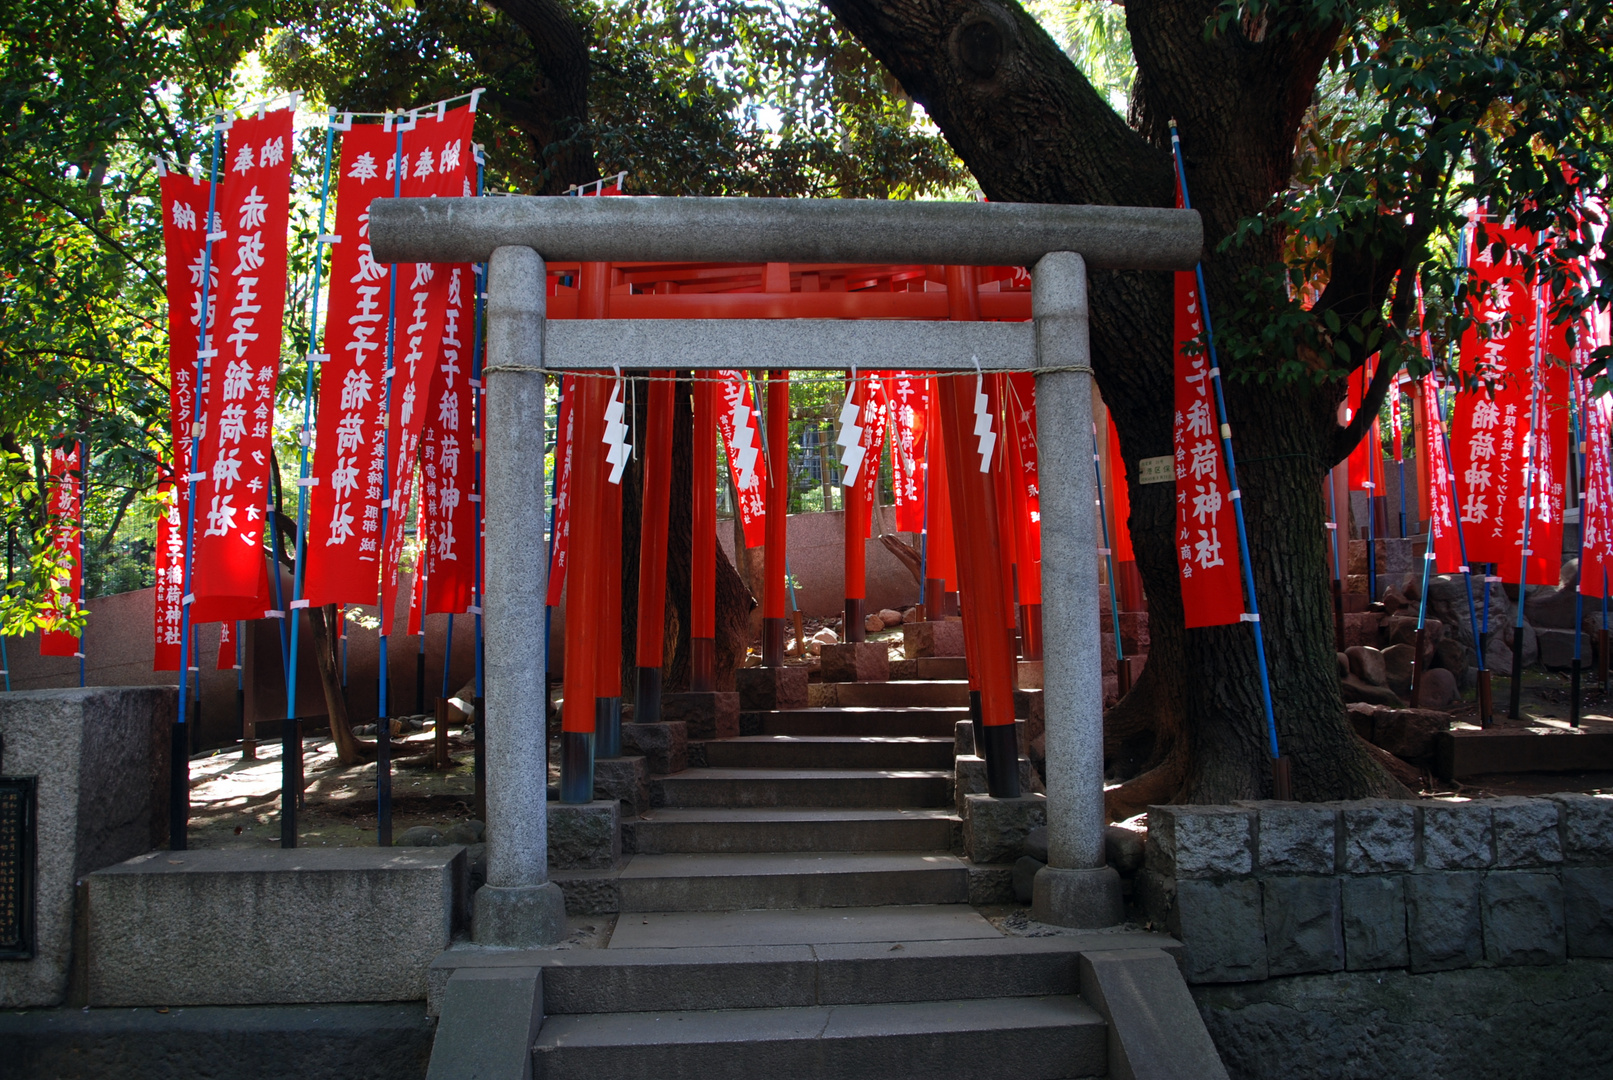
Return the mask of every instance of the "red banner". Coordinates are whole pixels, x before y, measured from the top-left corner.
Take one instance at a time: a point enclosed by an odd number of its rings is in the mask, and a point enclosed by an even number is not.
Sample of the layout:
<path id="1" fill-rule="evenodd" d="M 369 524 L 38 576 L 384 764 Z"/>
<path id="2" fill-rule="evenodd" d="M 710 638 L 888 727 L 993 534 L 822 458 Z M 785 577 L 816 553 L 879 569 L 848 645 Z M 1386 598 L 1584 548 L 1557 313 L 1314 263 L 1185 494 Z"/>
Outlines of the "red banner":
<path id="1" fill-rule="evenodd" d="M 892 451 L 895 527 L 898 532 L 922 532 L 924 527 L 925 492 L 924 485 L 926 438 L 930 378 L 927 372 L 899 371 L 883 378 L 887 411 L 892 427 Z"/>
<path id="2" fill-rule="evenodd" d="M 1039 563 L 1041 557 L 1038 458 L 1034 375 L 1029 372 L 1015 372 L 1008 375 L 1008 400 L 1005 405 L 1008 417 L 1007 437 L 1017 440 L 1021 472 L 1020 482 L 1024 490 L 1024 528 L 1030 556 Z"/>
<path id="3" fill-rule="evenodd" d="M 886 425 L 886 414 L 879 376 L 869 374 L 857 376 L 860 387 L 858 398 L 860 406 L 857 422 L 861 430 L 859 441 L 863 454 L 855 479 L 859 487 L 865 509 L 863 520 L 865 539 L 872 537 L 872 520 Z"/>
<path id="4" fill-rule="evenodd" d="M 183 563 L 185 522 L 182 509 L 183 497 L 173 484 L 164 482 L 159 489 L 163 508 L 158 518 L 155 553 L 154 630 L 154 650 L 153 671 L 177 671 L 181 663 L 181 642 L 183 607 Z"/>
<path id="5" fill-rule="evenodd" d="M 564 375 L 561 384 L 561 398 L 558 412 L 555 457 L 558 480 L 551 531 L 553 539 L 546 599 L 546 606 L 559 606 L 566 576 L 572 495 L 574 429 L 576 425 L 575 408 L 578 387 L 575 375 Z"/>
<path id="6" fill-rule="evenodd" d="M 1239 574 L 1238 553 L 1229 486 L 1217 438 L 1218 426 L 1210 378 L 1208 356 L 1201 344 L 1193 344 L 1203 329 L 1194 273 L 1175 273 L 1175 335 L 1176 343 L 1173 439 L 1176 477 L 1177 549 L 1185 627 L 1191 628 L 1239 623 L 1244 607 Z"/>
<path id="7" fill-rule="evenodd" d="M 1425 376 L 1420 382 L 1423 399 L 1423 413 L 1426 419 L 1422 427 L 1420 444 L 1417 449 L 1427 464 L 1429 491 L 1430 528 L 1436 573 L 1446 574 L 1464 570 L 1461 555 L 1461 541 L 1458 537 L 1451 471 L 1444 444 L 1439 397 L 1431 376 Z"/>
<path id="8" fill-rule="evenodd" d="M 1350 491 L 1365 491 L 1371 496 L 1382 494 L 1382 458 L 1379 422 L 1375 417 L 1368 432 L 1350 453 L 1347 460 L 1347 486 Z M 1342 422 L 1348 424 L 1363 405 L 1366 389 L 1373 376 L 1378 358 L 1375 354 L 1349 377 L 1347 395 L 1343 407 Z"/>
<path id="9" fill-rule="evenodd" d="M 439 361 L 435 370 L 421 446 L 421 465 L 423 481 L 422 525 L 424 540 L 423 559 L 428 586 L 425 613 L 462 613 L 473 603 L 475 507 L 470 500 L 474 434 L 473 398 L 470 377 L 475 278 L 471 264 L 447 266 L 450 280 Z"/>
<path id="10" fill-rule="evenodd" d="M 716 417 L 738 502 L 746 548 L 761 548 L 765 542 L 765 499 L 767 468 L 762 453 L 762 436 L 749 382 L 742 371 L 726 369 L 717 373 L 721 379 Z"/>
<path id="11" fill-rule="evenodd" d="M 40 637 L 40 656 L 75 656 L 80 654 L 80 636 L 55 629 L 57 612 L 63 607 L 72 607 L 80 597 L 82 589 L 82 538 L 80 526 L 82 507 L 82 477 L 81 460 L 82 444 L 76 443 L 49 451 L 48 510 L 53 568 Z"/>
<path id="12" fill-rule="evenodd" d="M 216 660 L 216 670 L 230 670 L 237 667 L 237 633 L 241 623 L 234 621 L 221 621 L 220 625 L 219 645 Z"/>
<path id="13" fill-rule="evenodd" d="M 1609 576 L 1613 574 L 1613 464 L 1609 464 L 1613 446 L 1610 436 L 1610 409 L 1613 405 L 1608 396 L 1591 397 L 1587 392 L 1581 396 L 1584 403 L 1586 482 L 1581 501 L 1581 526 L 1583 530 L 1583 555 L 1580 577 L 1580 590 L 1585 596 L 1599 597 L 1605 595 Z"/>
<path id="14" fill-rule="evenodd" d="M 1470 560 L 1497 564 L 1499 576 L 1515 583 L 1526 570 L 1530 583 L 1556 582 L 1560 571 L 1563 491 L 1567 446 L 1567 348 L 1564 328 L 1549 327 L 1542 351 L 1538 400 L 1534 403 L 1535 432 L 1531 433 L 1531 388 L 1534 384 L 1537 311 L 1534 291 L 1524 280 L 1522 263 L 1509 253 L 1533 247 L 1533 234 L 1526 230 L 1480 225 L 1472 266 L 1478 285 L 1473 291 L 1475 325 L 1462 336 L 1463 379 L 1478 379 L 1478 388 L 1458 393 L 1453 428 L 1454 467 L 1463 484 L 1461 513 Z M 1534 486 L 1527 567 L 1521 566 L 1524 521 L 1525 475 L 1532 458 Z M 1491 244 L 1503 241 L 1507 252 L 1499 262 L 1493 260 Z M 1477 325 L 1488 325 L 1489 336 L 1481 339 Z"/>
<path id="15" fill-rule="evenodd" d="M 1108 469 L 1110 485 L 1110 504 L 1113 520 L 1113 557 L 1117 563 L 1135 562 L 1135 554 L 1129 529 L 1130 506 L 1128 482 L 1118 439 L 1118 432 L 1111 415 L 1107 424 L 1108 444 Z"/>
<path id="16" fill-rule="evenodd" d="M 1403 463 L 1403 446 L 1401 385 L 1404 372 L 1397 372 L 1392 378 L 1388 395 L 1390 407 L 1392 434 L 1393 460 L 1398 464 Z"/>
<path id="17" fill-rule="evenodd" d="M 387 449 L 391 457 L 389 472 L 390 487 L 381 572 L 381 634 L 392 633 L 399 565 L 406 529 L 406 511 L 412 496 L 415 468 L 430 389 L 442 344 L 451 291 L 468 291 L 452 264 L 400 264 L 397 284 L 409 281 L 408 291 L 399 288 L 395 366 L 391 381 Z M 444 113 L 440 119 L 430 113 L 419 117 L 403 136 L 402 191 L 405 197 L 469 196 L 473 166 L 470 139 L 474 115 L 466 106 Z"/>
<path id="18" fill-rule="evenodd" d="M 387 267 L 373 261 L 368 236 L 368 209 L 372 198 L 392 195 L 396 133 L 377 124 L 356 125 L 342 135 L 328 307 L 323 346 L 327 358 L 322 365 L 314 450 L 303 595 L 312 607 L 333 603 L 374 603 L 377 593 L 384 435 L 382 411 L 389 287 Z"/>
<path id="19" fill-rule="evenodd" d="M 189 473 L 190 435 L 194 412 L 198 339 L 209 184 L 166 169 L 159 179 L 163 220 L 166 289 L 168 308 L 170 383 L 170 429 L 174 447 L 174 474 L 181 479 Z M 208 330 L 212 330 L 216 320 L 218 269 L 216 264 L 211 267 Z"/>
<path id="20" fill-rule="evenodd" d="M 286 279 L 287 230 L 293 146 L 291 110 L 285 109 L 233 122 L 228 135 L 224 177 L 216 200 L 223 239 L 214 238 L 213 263 L 219 273 L 215 331 L 205 338 L 204 425 L 197 466 L 196 517 L 190 591 L 198 598 L 255 598 L 261 569 L 264 514 L 269 477 L 275 384 L 278 373 Z"/>

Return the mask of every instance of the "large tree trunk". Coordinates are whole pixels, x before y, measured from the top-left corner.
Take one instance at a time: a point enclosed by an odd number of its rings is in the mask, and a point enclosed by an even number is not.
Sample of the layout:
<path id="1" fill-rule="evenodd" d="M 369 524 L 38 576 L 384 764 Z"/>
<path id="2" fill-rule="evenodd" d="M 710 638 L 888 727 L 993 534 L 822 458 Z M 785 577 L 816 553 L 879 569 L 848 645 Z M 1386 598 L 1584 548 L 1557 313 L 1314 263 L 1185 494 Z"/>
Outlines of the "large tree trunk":
<path id="1" fill-rule="evenodd" d="M 1231 309 L 1243 271 L 1278 260 L 1280 236 L 1224 255 L 1215 251 L 1223 237 L 1288 183 L 1295 136 L 1337 29 L 1267 36 L 1259 26 L 1205 38 L 1219 0 L 1131 0 L 1125 7 L 1139 69 L 1131 128 L 1105 103 L 1034 20 L 1010 0 L 824 0 L 826 4 L 925 107 L 992 200 L 1170 206 L 1175 197 L 1167 118 L 1181 120 L 1194 206 L 1204 214 L 1210 311 Z M 1119 817 L 1157 801 L 1213 802 L 1267 796 L 1272 792 L 1260 683 L 1249 625 L 1184 631 L 1174 544 L 1174 491 L 1170 485 L 1136 485 L 1139 459 L 1172 454 L 1172 280 L 1167 273 L 1096 272 L 1091 280 L 1092 345 L 1097 383 L 1115 419 L 1132 494 L 1131 531 L 1150 606 L 1151 655 L 1135 690 L 1110 714 L 1110 768 L 1132 781 L 1109 795 L 1111 813 Z M 1333 462 L 1339 386 L 1241 382 L 1233 377 L 1226 386 L 1282 750 L 1293 760 L 1294 794 L 1301 799 L 1332 799 L 1405 792 L 1362 748 L 1347 725 L 1336 674 L 1319 478 Z M 1234 550 L 1230 520 L 1223 534 L 1224 552 Z"/>

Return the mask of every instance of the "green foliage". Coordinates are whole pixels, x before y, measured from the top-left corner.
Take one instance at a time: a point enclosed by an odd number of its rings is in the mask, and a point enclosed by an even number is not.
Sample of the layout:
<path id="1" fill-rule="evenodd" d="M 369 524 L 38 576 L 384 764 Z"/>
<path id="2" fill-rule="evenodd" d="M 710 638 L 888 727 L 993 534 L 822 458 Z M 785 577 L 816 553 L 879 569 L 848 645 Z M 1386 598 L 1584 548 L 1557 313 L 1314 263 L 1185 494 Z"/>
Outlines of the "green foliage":
<path id="1" fill-rule="evenodd" d="M 1024 6 L 1048 31 L 1092 85 L 1124 116 L 1128 110 L 1130 91 L 1136 76 L 1136 67 L 1123 7 L 1105 0 L 1028 0 Z"/>
<path id="2" fill-rule="evenodd" d="M 1484 5 L 1449 3 L 1342 3 L 1337 0 L 1259 0 L 1235 5 L 1228 0 L 1208 32 L 1242 34 L 1255 22 L 1268 34 L 1308 32 L 1337 23 L 1342 30 L 1301 140 L 1293 184 L 1222 243 L 1220 253 L 1234 258 L 1280 239 L 1282 260 L 1251 267 L 1244 277 L 1243 305 L 1218 327 L 1223 354 L 1238 377 L 1257 380 L 1339 379 L 1374 352 L 1419 374 L 1434 362 L 1422 349 L 1417 287 L 1421 286 L 1436 357 L 1471 324 L 1466 295 L 1473 279 L 1459 263 L 1454 238 L 1476 208 L 1537 231 L 1541 241 L 1527 259 L 1528 275 L 1555 297 L 1551 318 L 1565 323 L 1613 299 L 1607 255 L 1597 244 L 1613 146 L 1606 118 L 1613 103 L 1613 22 L 1605 3 L 1546 5 L 1510 0 Z M 1393 282 L 1385 300 L 1361 305 L 1328 284 L 1341 264 L 1372 268 Z"/>
<path id="3" fill-rule="evenodd" d="M 568 8 L 589 42 L 589 127 L 542 149 L 538 161 L 522 121 L 530 115 L 534 87 L 543 77 L 525 33 L 492 8 L 444 0 L 426 0 L 399 11 L 383 0 L 342 0 L 336 3 L 286 5 L 289 20 L 268 40 L 263 64 L 279 86 L 303 88 L 338 110 L 377 111 L 432 101 L 478 86 L 487 87 L 476 135 L 489 148 L 489 188 L 538 191 L 569 140 L 590 139 L 600 175 L 628 172 L 627 189 L 632 193 L 784 196 L 911 197 L 962 188 L 966 175 L 950 150 L 858 43 L 822 9 L 784 3 L 714 0 L 692 5 L 660 0 L 573 0 Z"/>

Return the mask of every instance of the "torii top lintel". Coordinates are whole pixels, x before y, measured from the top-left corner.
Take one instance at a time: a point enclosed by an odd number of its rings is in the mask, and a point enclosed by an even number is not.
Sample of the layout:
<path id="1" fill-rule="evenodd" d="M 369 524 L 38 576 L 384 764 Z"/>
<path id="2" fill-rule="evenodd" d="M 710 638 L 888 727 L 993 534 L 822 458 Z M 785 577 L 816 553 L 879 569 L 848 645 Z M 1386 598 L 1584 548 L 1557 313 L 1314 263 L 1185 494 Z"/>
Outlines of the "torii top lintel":
<path id="1" fill-rule="evenodd" d="M 588 198 L 511 196 L 486 198 L 376 199 L 370 207 L 370 239 L 377 262 L 480 262 L 501 246 L 528 246 L 549 261 L 845 262 L 1031 266 L 1052 251 L 1078 252 L 1092 269 L 1190 270 L 1200 258 L 1203 241 L 1202 223 L 1196 210 L 1084 205 L 877 200 L 693 197 Z"/>

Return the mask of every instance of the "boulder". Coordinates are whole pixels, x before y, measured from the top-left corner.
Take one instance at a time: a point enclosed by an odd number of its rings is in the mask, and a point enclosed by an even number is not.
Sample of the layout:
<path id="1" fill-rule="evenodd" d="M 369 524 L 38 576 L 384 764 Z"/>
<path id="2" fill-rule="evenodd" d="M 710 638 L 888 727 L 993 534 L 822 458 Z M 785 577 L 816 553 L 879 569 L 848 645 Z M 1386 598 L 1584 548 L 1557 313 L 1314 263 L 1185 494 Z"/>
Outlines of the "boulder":
<path id="1" fill-rule="evenodd" d="M 1456 640 L 1447 638 L 1437 644 L 1431 666 L 1442 668 L 1457 674 L 1463 674 L 1469 666 L 1473 666 L 1476 654 Z"/>
<path id="2" fill-rule="evenodd" d="M 905 608 L 901 614 L 901 622 L 905 624 L 919 622 L 922 618 L 922 614 L 917 606 Z"/>
<path id="3" fill-rule="evenodd" d="M 1027 833 L 1024 844 L 1024 850 L 1026 855 L 1045 863 L 1048 856 L 1048 843 L 1046 826 L 1038 826 Z"/>
<path id="4" fill-rule="evenodd" d="M 1451 672 L 1443 668 L 1432 668 L 1425 672 L 1422 684 L 1419 704 L 1422 709 L 1433 710 L 1445 710 L 1456 704 L 1460 697 L 1456 676 Z"/>
<path id="5" fill-rule="evenodd" d="M 422 825 L 413 827 L 407 830 L 393 842 L 395 846 L 404 847 L 410 847 L 414 846 L 427 847 L 443 846 L 450 843 L 441 832 L 434 828 Z"/>
<path id="6" fill-rule="evenodd" d="M 1409 693 L 1413 677 L 1414 647 L 1411 643 L 1398 643 L 1382 651 L 1382 657 L 1385 673 L 1385 685 L 1399 695 L 1404 696 Z"/>
<path id="7" fill-rule="evenodd" d="M 444 832 L 445 841 L 450 844 L 461 844 L 469 847 L 482 842 L 485 836 L 485 823 L 475 819 L 469 819 L 465 821 L 456 823 Z"/>
<path id="8" fill-rule="evenodd" d="M 888 628 L 898 626 L 902 624 L 904 620 L 903 613 L 894 609 L 888 608 L 883 608 L 877 613 L 884 627 Z"/>
<path id="9" fill-rule="evenodd" d="M 883 631 L 886 625 L 880 615 L 876 613 L 871 613 L 865 616 L 864 625 L 865 632 L 874 633 Z"/>
<path id="10" fill-rule="evenodd" d="M 1348 657 L 1342 652 L 1336 653 L 1337 659 L 1338 674 L 1340 678 L 1346 677 L 1350 674 Z"/>
<path id="11" fill-rule="evenodd" d="M 832 644 L 836 643 L 840 640 L 838 635 L 835 630 L 826 626 L 816 632 L 811 636 L 810 640 L 820 644 Z"/>
<path id="12" fill-rule="evenodd" d="M 1108 825 L 1105 830 L 1105 847 L 1107 863 L 1114 866 L 1121 877 L 1130 877 L 1143 867 L 1146 851 L 1146 832 L 1117 825 Z"/>
<path id="13" fill-rule="evenodd" d="M 1497 672 L 1510 673 L 1513 665 L 1513 643 L 1515 628 L 1509 621 L 1501 630 L 1492 629 L 1486 657 L 1486 666 Z M 1523 628 L 1522 651 L 1522 660 L 1525 667 L 1534 664 L 1538 658 L 1538 642 L 1534 629 L 1526 621 Z M 1492 609 L 1491 626 L 1495 627 L 1496 619 Z M 1498 596 L 1501 590 L 1494 590 Z"/>
<path id="14" fill-rule="evenodd" d="M 1524 606 L 1526 621 L 1537 627 L 1560 629 L 1573 629 L 1575 613 L 1575 600 L 1579 578 L 1579 559 L 1564 559 L 1561 568 L 1559 581 L 1556 585 L 1533 588 L 1525 600 Z"/>
<path id="15" fill-rule="evenodd" d="M 1371 646 L 1355 645 L 1346 649 L 1350 672 L 1353 676 L 1370 685 L 1381 687 L 1387 686 L 1384 659 L 1381 651 Z"/>
<path id="16" fill-rule="evenodd" d="M 1448 730 L 1451 722 L 1448 715 L 1435 711 L 1425 706 L 1413 709 L 1382 709 L 1375 711 L 1371 733 L 1360 732 L 1368 741 L 1402 759 L 1420 762 L 1431 761 L 1434 754 L 1437 734 Z M 1430 696 L 1429 671 L 1424 678 L 1424 699 Z"/>
<path id="17" fill-rule="evenodd" d="M 1366 683 L 1353 674 L 1341 680 L 1341 692 L 1343 700 L 1347 703 L 1360 702 L 1398 708 L 1403 707 L 1403 702 L 1388 688 Z"/>

